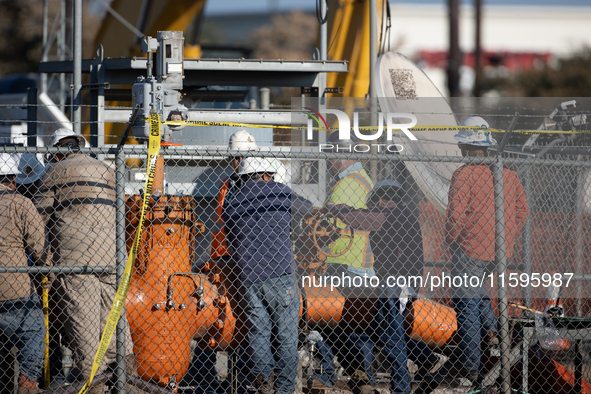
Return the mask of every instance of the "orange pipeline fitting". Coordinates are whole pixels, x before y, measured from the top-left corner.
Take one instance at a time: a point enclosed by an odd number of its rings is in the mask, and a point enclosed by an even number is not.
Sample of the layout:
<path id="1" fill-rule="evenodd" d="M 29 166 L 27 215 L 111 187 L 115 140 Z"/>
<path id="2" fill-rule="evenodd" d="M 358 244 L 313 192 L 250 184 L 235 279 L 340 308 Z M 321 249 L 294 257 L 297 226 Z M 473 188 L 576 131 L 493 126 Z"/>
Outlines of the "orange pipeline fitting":
<path id="1" fill-rule="evenodd" d="M 146 215 L 145 225 L 126 302 L 126 311 L 130 326 L 138 367 L 138 373 L 142 379 L 155 381 L 163 387 L 168 384 L 174 376 L 183 376 L 187 371 L 191 357 L 190 339 L 197 334 L 205 335 L 217 318 L 217 309 L 213 307 L 214 300 L 218 297 L 217 288 L 210 283 L 204 275 L 190 273 L 193 259 L 195 237 L 202 233 L 196 226 L 204 226 L 195 221 L 194 210 L 196 205 L 191 196 L 163 196 L 158 199 L 151 199 Z M 140 217 L 142 201 L 139 195 L 127 197 L 127 244 L 129 249 L 133 241 Z"/>

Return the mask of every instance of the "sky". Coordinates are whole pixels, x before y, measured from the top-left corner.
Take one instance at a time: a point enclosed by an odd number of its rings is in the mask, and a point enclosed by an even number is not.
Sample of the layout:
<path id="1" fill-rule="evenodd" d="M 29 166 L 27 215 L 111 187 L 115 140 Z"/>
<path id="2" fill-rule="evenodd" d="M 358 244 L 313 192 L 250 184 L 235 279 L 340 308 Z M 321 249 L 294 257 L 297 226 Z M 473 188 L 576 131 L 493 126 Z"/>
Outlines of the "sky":
<path id="1" fill-rule="evenodd" d="M 316 4 L 316 0 L 250 0 L 246 1 L 242 0 L 209 0 L 206 4 L 206 15 L 216 15 L 228 13 L 253 12 L 251 13 L 268 11 L 281 12 L 296 9 L 314 11 Z M 591 7 L 591 0 L 482 0 L 483 5 L 509 5 L 532 6 L 580 6 Z M 447 0 L 419 0 L 407 1 L 401 0 L 390 0 L 391 3 L 437 4 L 447 4 Z M 473 4 L 473 0 L 461 0 L 463 4 Z"/>

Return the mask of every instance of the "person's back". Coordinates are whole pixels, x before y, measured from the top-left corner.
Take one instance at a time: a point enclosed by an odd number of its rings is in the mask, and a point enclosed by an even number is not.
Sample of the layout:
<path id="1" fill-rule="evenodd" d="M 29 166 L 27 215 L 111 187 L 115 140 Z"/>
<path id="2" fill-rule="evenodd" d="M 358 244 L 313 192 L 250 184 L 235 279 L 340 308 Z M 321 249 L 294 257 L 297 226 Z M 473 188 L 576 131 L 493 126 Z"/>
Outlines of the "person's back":
<path id="1" fill-rule="evenodd" d="M 468 256 L 485 261 L 494 261 L 495 229 L 495 209 L 492 168 L 487 165 L 470 164 L 462 166 L 454 172 L 450 189 L 446 226 L 448 243 L 455 242 L 462 247 Z M 520 181 L 515 171 L 504 167 L 504 200 L 507 258 L 512 257 L 515 239 L 527 215 L 528 208 Z"/>
<path id="2" fill-rule="evenodd" d="M 298 199 L 286 185 L 274 182 L 261 182 L 251 180 L 244 184 L 224 212 L 226 225 L 230 232 L 235 255 L 235 260 L 240 269 L 240 279 L 243 284 L 255 283 L 295 272 L 290 235 L 292 208 L 300 213 L 312 213 L 312 208 L 311 204 L 304 206 L 299 203 L 292 206 L 292 199 Z"/>
<path id="3" fill-rule="evenodd" d="M 54 263 L 58 265 L 113 265 L 115 257 L 115 174 L 114 170 L 98 160 L 84 154 L 70 154 L 62 160 L 49 166 L 44 176 L 37 200 L 37 206 L 51 228 L 53 242 L 57 254 L 54 258 Z"/>
<path id="4" fill-rule="evenodd" d="M 84 154 L 56 153 L 42 180 L 39 192 L 35 197 L 37 208 L 43 217 L 54 253 L 53 260 L 55 265 L 68 266 L 115 266 L 116 245 L 115 240 L 115 193 L 116 183 L 114 170 L 102 162 Z M 94 358 L 117 291 L 115 274 L 103 273 L 58 275 L 50 292 L 51 299 L 55 306 L 51 311 L 50 321 L 62 335 L 62 343 L 73 351 L 76 368 L 72 369 L 70 380 L 86 380 L 91 374 Z M 86 143 L 83 137 L 68 129 L 57 129 L 51 137 L 49 144 L 76 152 Z M 125 327 L 127 361 L 130 372 L 135 368 L 132 352 L 132 344 L 126 316 L 122 315 L 119 319 Z M 97 373 L 102 373 L 108 364 L 115 361 L 116 356 L 114 336 L 109 344 Z M 100 391 L 102 387 L 96 386 L 93 390 Z"/>
<path id="5" fill-rule="evenodd" d="M 230 203 L 224 207 L 223 218 L 226 225 L 228 239 L 233 248 L 232 258 L 236 262 L 243 303 L 243 313 L 247 328 L 247 339 L 252 359 L 252 383 L 260 394 L 269 393 L 274 389 L 276 393 L 294 393 L 297 370 L 298 316 L 300 305 L 299 292 L 296 279 L 290 232 L 292 213 L 312 213 L 312 204 L 292 193 L 289 187 L 272 181 L 277 172 L 276 162 L 265 158 L 249 157 L 241 161 L 239 174 L 240 180 L 239 191 Z M 271 377 L 274 372 L 276 377 L 271 388 Z"/>

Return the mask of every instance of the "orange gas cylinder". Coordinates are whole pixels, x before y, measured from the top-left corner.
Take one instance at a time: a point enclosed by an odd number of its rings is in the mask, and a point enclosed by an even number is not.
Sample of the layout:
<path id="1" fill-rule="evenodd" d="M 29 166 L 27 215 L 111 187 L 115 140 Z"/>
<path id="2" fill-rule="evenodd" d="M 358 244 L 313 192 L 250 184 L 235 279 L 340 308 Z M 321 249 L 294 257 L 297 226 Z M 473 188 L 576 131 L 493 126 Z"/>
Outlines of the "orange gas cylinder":
<path id="1" fill-rule="evenodd" d="M 194 214 L 195 204 L 191 196 L 164 196 L 151 200 L 147 212 L 142 236 L 126 302 L 126 309 L 137 359 L 139 376 L 145 380 L 153 380 L 164 386 L 174 377 L 177 383 L 187 371 L 191 357 L 190 339 L 199 332 L 206 333 L 218 318 L 214 301 L 218 299 L 217 288 L 209 282 L 204 275 L 191 273 L 195 238 L 204 231 L 203 224 L 196 223 Z M 127 247 L 131 247 L 140 218 L 142 200 L 139 195 L 128 196 L 126 201 Z"/>
<path id="2" fill-rule="evenodd" d="M 306 317 L 308 325 L 313 326 L 319 326 L 335 328 L 341 320 L 346 301 L 344 296 L 336 289 L 331 290 L 329 286 L 323 287 L 303 287 L 301 297 L 305 294 L 306 300 L 306 305 L 302 302 L 300 314 L 301 319 L 305 307 L 307 311 Z"/>
<path id="3" fill-rule="evenodd" d="M 453 309 L 438 303 L 425 299 L 417 299 L 412 304 L 405 316 L 407 332 L 410 331 L 409 336 L 414 339 L 418 340 L 432 347 L 436 347 L 443 346 L 451 337 L 457 329 L 456 313 Z"/>

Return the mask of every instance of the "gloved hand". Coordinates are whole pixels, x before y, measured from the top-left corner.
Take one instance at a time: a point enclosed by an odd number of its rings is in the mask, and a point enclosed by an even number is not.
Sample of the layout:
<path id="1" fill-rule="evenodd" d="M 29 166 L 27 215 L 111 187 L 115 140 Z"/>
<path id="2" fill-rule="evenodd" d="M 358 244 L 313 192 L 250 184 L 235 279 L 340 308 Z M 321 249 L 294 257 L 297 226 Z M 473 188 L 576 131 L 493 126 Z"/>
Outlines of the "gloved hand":
<path id="1" fill-rule="evenodd" d="M 329 202 L 328 202 L 320 209 L 320 213 L 325 214 L 329 213 L 333 213 L 335 209 L 337 206 L 336 204 Z"/>
<path id="2" fill-rule="evenodd" d="M 42 274 L 43 273 L 38 273 L 33 276 L 33 280 L 35 287 L 40 288 L 45 290 L 49 290 L 51 287 L 53 282 L 56 278 L 55 274 L 54 273 L 50 273 L 46 275 Z"/>

